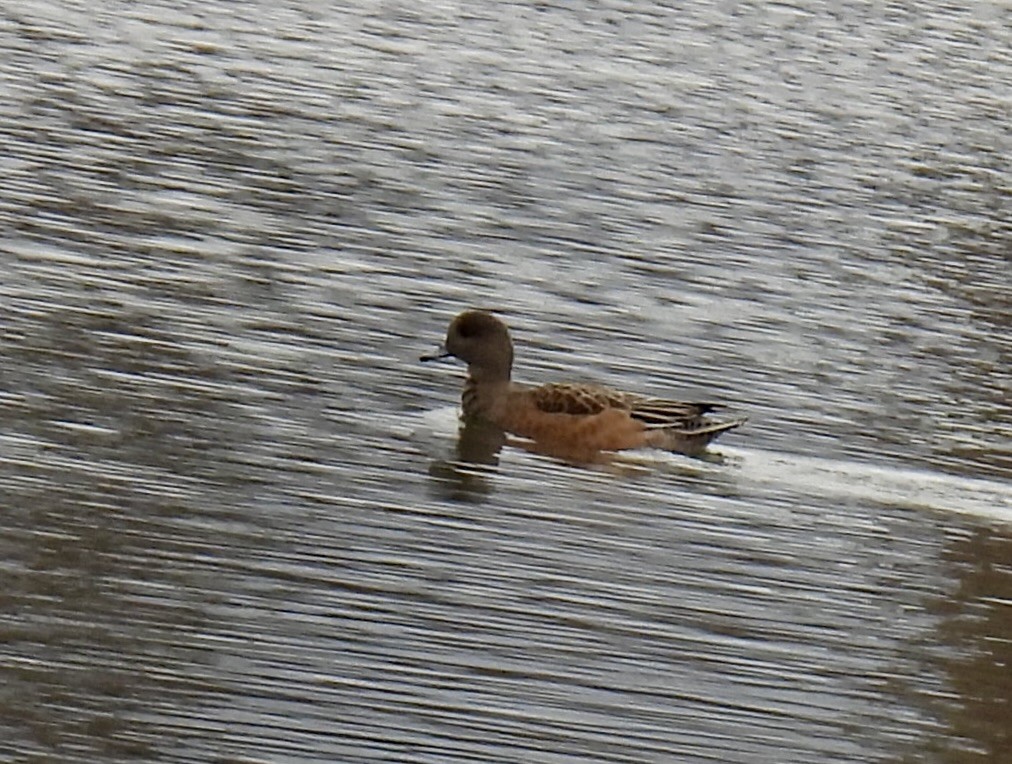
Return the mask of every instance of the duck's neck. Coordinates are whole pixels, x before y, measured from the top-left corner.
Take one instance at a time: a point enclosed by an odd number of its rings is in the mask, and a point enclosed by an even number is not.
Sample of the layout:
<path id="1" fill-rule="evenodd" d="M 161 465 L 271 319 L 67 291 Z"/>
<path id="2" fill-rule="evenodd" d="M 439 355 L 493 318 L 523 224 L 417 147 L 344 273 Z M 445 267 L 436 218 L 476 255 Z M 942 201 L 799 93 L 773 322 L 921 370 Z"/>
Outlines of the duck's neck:
<path id="1" fill-rule="evenodd" d="M 464 419 L 475 418 L 494 419 L 493 407 L 497 400 L 501 400 L 503 388 L 510 388 L 510 369 L 492 370 L 486 367 L 475 367 L 471 366 L 468 370 L 462 397 L 462 406 Z"/>

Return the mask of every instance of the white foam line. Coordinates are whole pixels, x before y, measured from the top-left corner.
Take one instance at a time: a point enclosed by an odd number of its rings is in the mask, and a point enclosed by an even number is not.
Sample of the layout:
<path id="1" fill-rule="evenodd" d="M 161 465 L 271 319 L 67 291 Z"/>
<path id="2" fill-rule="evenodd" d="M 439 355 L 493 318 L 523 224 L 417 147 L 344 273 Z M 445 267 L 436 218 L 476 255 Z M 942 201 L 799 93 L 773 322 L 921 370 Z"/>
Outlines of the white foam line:
<path id="1" fill-rule="evenodd" d="M 720 447 L 719 451 L 732 461 L 742 477 L 766 485 L 780 485 L 802 491 L 807 494 L 866 500 L 876 502 L 970 514 L 1012 523 L 1012 483 L 959 476 L 925 470 L 897 468 L 847 460 L 836 460 L 774 452 Z"/>

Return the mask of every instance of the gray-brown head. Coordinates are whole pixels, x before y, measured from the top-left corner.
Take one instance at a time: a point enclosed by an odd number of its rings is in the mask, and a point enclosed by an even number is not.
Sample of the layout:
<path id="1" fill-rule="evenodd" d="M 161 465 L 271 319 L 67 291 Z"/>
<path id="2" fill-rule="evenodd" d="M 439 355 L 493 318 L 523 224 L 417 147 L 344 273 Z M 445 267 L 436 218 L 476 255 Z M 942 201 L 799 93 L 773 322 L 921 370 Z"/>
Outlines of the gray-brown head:
<path id="1" fill-rule="evenodd" d="M 509 380 L 513 358 L 513 348 L 507 326 L 490 312 L 469 309 L 455 317 L 449 326 L 444 344 L 438 354 L 422 357 L 423 362 L 449 356 L 453 356 L 467 363 L 472 377 L 486 381 Z"/>

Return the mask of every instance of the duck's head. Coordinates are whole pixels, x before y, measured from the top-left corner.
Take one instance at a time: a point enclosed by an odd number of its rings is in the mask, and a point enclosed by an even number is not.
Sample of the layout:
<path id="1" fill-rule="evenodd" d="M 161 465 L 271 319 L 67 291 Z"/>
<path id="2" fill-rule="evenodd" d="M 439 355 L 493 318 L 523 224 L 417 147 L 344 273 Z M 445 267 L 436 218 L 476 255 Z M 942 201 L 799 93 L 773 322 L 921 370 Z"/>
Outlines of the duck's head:
<path id="1" fill-rule="evenodd" d="M 467 363 L 472 376 L 490 379 L 509 379 L 513 360 L 513 347 L 507 326 L 499 319 L 488 311 L 468 310 L 455 317 L 449 326 L 444 344 L 436 354 L 423 356 L 421 360 L 426 361 L 453 356 Z"/>

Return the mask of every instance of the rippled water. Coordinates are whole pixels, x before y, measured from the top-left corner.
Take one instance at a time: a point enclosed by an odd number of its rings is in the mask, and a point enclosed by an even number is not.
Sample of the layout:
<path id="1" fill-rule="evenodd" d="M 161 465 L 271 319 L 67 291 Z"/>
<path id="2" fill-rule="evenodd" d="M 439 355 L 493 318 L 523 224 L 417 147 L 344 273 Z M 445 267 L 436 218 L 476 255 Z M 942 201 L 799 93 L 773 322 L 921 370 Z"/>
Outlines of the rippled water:
<path id="1" fill-rule="evenodd" d="M 993 762 L 1008 760 L 1012 722 L 1012 315 L 1010 246 L 1012 14 L 1004 5 L 750 5 L 362 3 L 342 11 L 323 3 L 75 4 L 43 0 L 0 10 L 0 353 L 0 561 L 0 758 L 6 761 Z M 647 453 L 580 469 L 508 446 L 479 463 L 461 462 L 454 412 L 461 370 L 417 365 L 461 307 L 492 306 L 513 326 L 522 379 L 591 378 L 652 394 L 725 400 L 751 422 L 721 439 L 713 462 Z"/>

